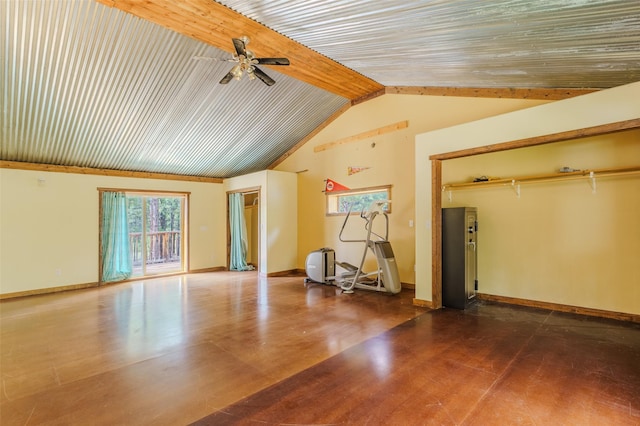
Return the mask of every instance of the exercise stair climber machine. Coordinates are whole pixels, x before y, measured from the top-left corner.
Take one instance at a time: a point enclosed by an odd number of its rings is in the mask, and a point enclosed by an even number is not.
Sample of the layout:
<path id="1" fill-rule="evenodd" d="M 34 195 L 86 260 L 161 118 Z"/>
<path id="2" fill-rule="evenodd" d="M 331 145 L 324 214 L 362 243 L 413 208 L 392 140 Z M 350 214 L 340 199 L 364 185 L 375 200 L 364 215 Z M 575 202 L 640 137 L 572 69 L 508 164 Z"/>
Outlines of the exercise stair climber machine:
<path id="1" fill-rule="evenodd" d="M 338 286 L 346 293 L 352 293 L 355 288 L 398 294 L 402 290 L 397 266 L 391 245 L 388 239 L 389 222 L 387 213 L 383 209 L 389 200 L 381 200 L 372 202 L 369 207 L 362 210 L 360 217 L 365 220 L 366 238 L 355 240 L 343 238 L 343 233 L 351 213 L 351 206 L 346 216 L 339 234 L 340 241 L 351 243 L 364 243 L 364 248 L 359 267 L 348 263 L 336 261 L 334 249 L 329 248 L 322 248 L 309 253 L 306 259 L 305 268 L 307 276 L 305 282 L 313 282 Z M 366 273 L 363 269 L 369 250 L 375 255 L 377 270 Z M 384 236 L 380 235 L 373 230 L 374 221 L 381 214 L 385 219 L 385 231 Z M 344 270 L 340 275 L 336 275 L 336 266 Z"/>

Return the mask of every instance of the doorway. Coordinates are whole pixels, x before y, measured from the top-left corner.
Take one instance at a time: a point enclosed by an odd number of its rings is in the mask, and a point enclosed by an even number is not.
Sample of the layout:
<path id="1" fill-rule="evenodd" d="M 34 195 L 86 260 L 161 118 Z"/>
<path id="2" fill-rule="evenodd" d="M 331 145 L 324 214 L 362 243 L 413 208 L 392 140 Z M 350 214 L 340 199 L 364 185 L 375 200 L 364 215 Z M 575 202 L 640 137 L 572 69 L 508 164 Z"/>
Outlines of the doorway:
<path id="1" fill-rule="evenodd" d="M 259 270 L 260 266 L 260 218 L 261 214 L 260 195 L 260 187 L 253 187 L 240 190 L 227 192 L 227 264 L 230 270 Z M 239 197 L 242 201 L 239 209 L 243 229 L 239 231 L 237 222 L 234 224 L 234 217 L 235 212 L 230 203 L 230 199 L 232 194 Z M 238 261 L 232 257 L 238 255 L 238 249 L 236 245 L 242 240 L 243 248 L 243 258 L 240 264 L 247 264 L 247 269 L 242 267 L 238 268 Z"/>
<path id="2" fill-rule="evenodd" d="M 171 273 L 184 272 L 184 228 L 185 196 L 172 194 L 149 194 L 127 193 L 127 214 L 129 230 L 130 250 L 133 270 L 132 277 L 143 277 Z"/>

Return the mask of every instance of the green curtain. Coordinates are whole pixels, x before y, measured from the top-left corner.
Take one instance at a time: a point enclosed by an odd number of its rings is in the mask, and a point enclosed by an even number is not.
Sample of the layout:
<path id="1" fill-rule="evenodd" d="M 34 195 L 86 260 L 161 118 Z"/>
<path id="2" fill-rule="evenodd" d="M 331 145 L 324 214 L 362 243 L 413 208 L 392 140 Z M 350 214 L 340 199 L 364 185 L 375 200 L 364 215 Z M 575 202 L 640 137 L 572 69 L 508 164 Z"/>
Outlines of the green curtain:
<path id="1" fill-rule="evenodd" d="M 231 193 L 229 196 L 229 215 L 231 239 L 230 260 L 230 269 L 240 271 L 253 270 L 254 266 L 246 264 L 247 248 L 247 235 L 244 213 L 244 195 L 241 193 Z"/>
<path id="2" fill-rule="evenodd" d="M 102 261 L 102 282 L 120 281 L 129 278 L 132 274 L 132 261 L 130 253 L 128 223 L 125 193 L 104 191 L 102 194 L 102 220 L 101 227 Z"/>

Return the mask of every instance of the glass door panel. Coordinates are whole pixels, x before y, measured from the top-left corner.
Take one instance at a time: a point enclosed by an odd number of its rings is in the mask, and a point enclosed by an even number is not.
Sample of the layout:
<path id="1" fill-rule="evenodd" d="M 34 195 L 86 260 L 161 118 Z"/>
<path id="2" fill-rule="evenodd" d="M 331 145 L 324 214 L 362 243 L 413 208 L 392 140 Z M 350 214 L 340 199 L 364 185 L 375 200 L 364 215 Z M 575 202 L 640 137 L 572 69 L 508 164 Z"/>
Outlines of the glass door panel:
<path id="1" fill-rule="evenodd" d="M 182 231 L 183 227 L 184 197 L 178 196 L 145 196 L 130 194 L 127 201 L 130 243 L 134 277 L 180 272 L 184 270 L 183 253 L 183 238 Z"/>
<path id="2" fill-rule="evenodd" d="M 131 277 L 139 277 L 144 275 L 144 270 L 143 266 L 144 262 L 143 237 L 143 232 L 142 197 L 127 195 L 127 212 L 129 231 L 130 251 L 132 259 L 133 272 Z"/>
<path id="3" fill-rule="evenodd" d="M 144 197 L 146 255 L 145 268 L 145 275 L 151 275 L 183 271 L 182 257 L 182 234 L 181 229 L 183 205 L 183 197 Z"/>

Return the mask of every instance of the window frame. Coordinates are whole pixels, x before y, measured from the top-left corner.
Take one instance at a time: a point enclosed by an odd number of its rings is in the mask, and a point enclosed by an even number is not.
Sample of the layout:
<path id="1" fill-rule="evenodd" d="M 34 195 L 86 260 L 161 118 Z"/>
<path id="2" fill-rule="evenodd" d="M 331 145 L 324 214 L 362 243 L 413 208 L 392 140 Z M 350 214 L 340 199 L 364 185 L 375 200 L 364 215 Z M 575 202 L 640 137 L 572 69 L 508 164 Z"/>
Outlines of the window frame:
<path id="1" fill-rule="evenodd" d="M 336 210 L 341 196 L 373 193 L 386 191 L 387 195 L 386 199 L 391 201 L 392 189 L 392 184 L 360 188 L 338 191 L 330 191 L 325 192 L 325 216 L 346 216 L 347 212 L 331 211 Z M 386 211 L 387 215 L 392 212 L 392 203 L 390 202 Z M 360 214 L 362 211 L 353 211 L 352 209 L 351 214 Z"/>
<path id="2" fill-rule="evenodd" d="M 119 192 L 125 193 L 127 197 L 133 197 L 181 198 L 181 236 L 180 240 L 181 262 L 181 269 L 164 273 L 146 274 L 143 267 L 143 275 L 135 275 L 124 281 L 137 280 L 172 275 L 188 273 L 190 270 L 190 258 L 189 247 L 190 225 L 189 220 L 190 198 L 191 192 L 187 191 L 154 190 L 138 189 L 110 188 L 98 187 L 99 199 L 98 215 L 99 224 L 102 223 L 103 212 L 102 203 L 102 192 L 106 191 Z M 99 277 L 99 281 L 102 282 L 102 264 L 103 260 L 101 227 L 98 226 Z"/>

